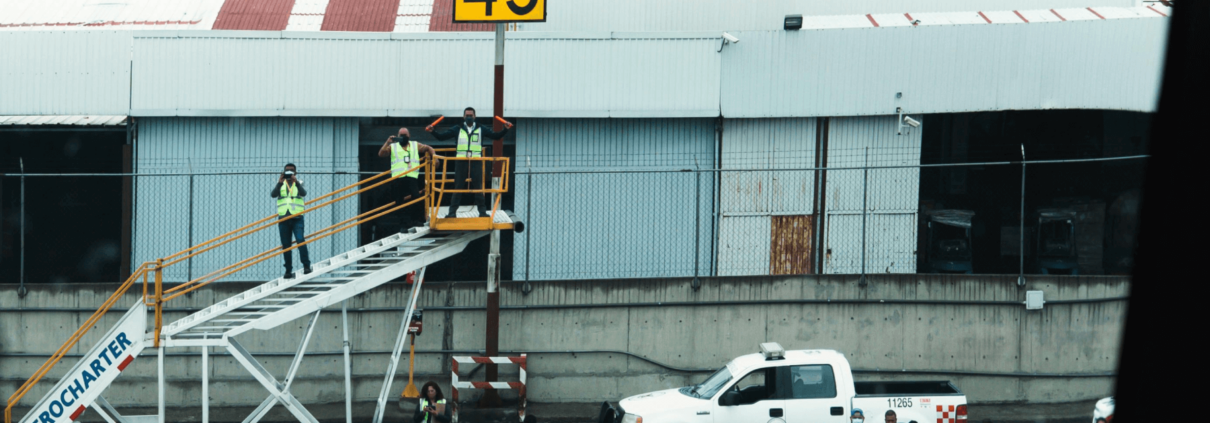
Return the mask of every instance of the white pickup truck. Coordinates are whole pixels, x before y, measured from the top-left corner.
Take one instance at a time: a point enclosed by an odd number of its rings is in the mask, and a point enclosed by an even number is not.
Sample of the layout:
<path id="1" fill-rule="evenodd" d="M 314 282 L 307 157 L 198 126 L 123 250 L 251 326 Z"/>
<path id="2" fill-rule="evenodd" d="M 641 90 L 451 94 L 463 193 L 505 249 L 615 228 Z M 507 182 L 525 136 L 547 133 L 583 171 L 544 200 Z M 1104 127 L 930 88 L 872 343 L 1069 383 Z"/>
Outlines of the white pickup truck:
<path id="1" fill-rule="evenodd" d="M 966 398 L 952 383 L 945 381 L 915 382 L 854 382 L 849 364 L 841 353 L 831 350 L 801 350 L 785 351 L 776 343 L 760 344 L 761 352 L 738 357 L 697 385 L 637 395 L 621 400 L 616 407 L 608 402 L 601 405 L 600 423 L 721 423 L 744 422 L 795 423 L 853 422 L 852 410 L 861 409 L 865 422 L 937 422 L 950 423 L 967 422 Z M 895 420 L 888 418 L 888 411 L 893 411 Z"/>

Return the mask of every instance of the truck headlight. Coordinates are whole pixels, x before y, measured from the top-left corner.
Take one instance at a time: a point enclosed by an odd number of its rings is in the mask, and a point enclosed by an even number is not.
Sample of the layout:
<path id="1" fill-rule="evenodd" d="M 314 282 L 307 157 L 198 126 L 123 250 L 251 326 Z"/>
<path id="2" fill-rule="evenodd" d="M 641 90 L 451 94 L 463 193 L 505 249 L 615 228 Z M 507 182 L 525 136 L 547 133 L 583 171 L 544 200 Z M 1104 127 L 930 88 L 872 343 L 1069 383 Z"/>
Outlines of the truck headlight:
<path id="1" fill-rule="evenodd" d="M 643 421 L 642 417 L 634 414 L 627 413 L 623 415 L 622 423 L 642 423 Z"/>

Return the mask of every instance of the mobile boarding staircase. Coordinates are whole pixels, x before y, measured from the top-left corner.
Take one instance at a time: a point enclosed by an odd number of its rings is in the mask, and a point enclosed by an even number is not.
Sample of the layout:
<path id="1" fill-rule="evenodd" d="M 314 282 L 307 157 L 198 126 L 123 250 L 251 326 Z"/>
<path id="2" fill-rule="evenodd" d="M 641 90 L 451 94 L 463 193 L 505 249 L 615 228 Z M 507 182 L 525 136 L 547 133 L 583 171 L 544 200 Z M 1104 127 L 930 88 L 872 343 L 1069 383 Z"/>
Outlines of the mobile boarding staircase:
<path id="1" fill-rule="evenodd" d="M 202 347 L 202 422 L 208 422 L 208 356 L 210 347 L 225 348 L 270 394 L 244 423 L 259 422 L 275 404 L 281 404 L 302 423 L 318 421 L 289 391 L 301 363 L 321 309 L 341 303 L 344 326 L 346 420 L 351 422 L 351 385 L 346 300 L 409 273 L 418 272 L 374 414 L 374 423 L 381 422 L 404 342 L 407 326 L 416 306 L 426 266 L 460 253 L 470 242 L 498 230 L 523 230 L 523 224 L 499 209 L 500 195 L 507 192 L 508 159 L 491 157 L 475 158 L 443 157 L 440 172 L 431 160 L 408 170 L 424 169 L 428 177 L 425 196 L 397 205 L 393 202 L 313 233 L 289 249 L 272 249 L 166 290 L 162 281 L 163 269 L 278 223 L 275 214 L 173 255 L 141 265 L 97 311 L 8 399 L 4 423 L 12 423 L 12 408 L 37 384 L 128 290 L 142 279 L 143 296 L 42 398 L 20 423 L 66 423 L 76 420 L 90 406 L 108 423 L 165 422 L 164 349 L 178 347 Z M 166 325 L 162 321 L 164 303 L 260 262 L 419 202 L 425 207 L 428 224 L 363 245 L 314 264 L 311 274 L 296 273 L 293 279 L 273 279 Z M 100 395 L 146 346 L 156 349 L 158 358 L 158 416 L 122 416 Z M 276 379 L 235 338 L 251 330 L 269 330 L 310 314 L 311 321 L 283 380 Z M 448 162 L 464 160 L 470 166 L 498 166 L 503 184 L 458 190 L 444 188 L 449 179 L 437 179 L 431 175 L 447 175 Z M 439 206 L 444 193 L 492 193 L 492 217 L 478 217 L 477 210 L 459 210 L 456 218 L 445 215 L 449 208 Z M 387 171 L 308 202 L 304 214 L 383 185 L 392 179 Z M 356 190 L 331 200 L 319 202 L 352 188 Z"/>

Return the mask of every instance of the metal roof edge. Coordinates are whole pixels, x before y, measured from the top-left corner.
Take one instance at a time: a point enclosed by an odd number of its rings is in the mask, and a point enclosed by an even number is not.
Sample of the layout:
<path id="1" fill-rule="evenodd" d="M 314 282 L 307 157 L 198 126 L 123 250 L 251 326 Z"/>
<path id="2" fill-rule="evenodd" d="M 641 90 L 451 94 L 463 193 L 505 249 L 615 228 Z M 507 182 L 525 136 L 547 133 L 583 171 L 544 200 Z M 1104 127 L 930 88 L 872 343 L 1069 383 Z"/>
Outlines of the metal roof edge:
<path id="1" fill-rule="evenodd" d="M 383 32 L 338 31 L 281 31 L 281 39 L 344 39 L 355 40 L 359 39 L 374 40 L 388 40 L 393 38 L 391 33 Z"/>
<path id="2" fill-rule="evenodd" d="M 493 40 L 495 35 L 494 32 L 420 32 L 416 33 L 389 33 L 391 39 L 396 40 L 440 40 L 444 39 L 455 40 Z"/>
<path id="3" fill-rule="evenodd" d="M 506 38 L 519 40 L 526 39 L 712 39 L 721 37 L 722 31 L 688 31 L 634 32 L 584 31 L 512 31 L 506 33 Z"/>
<path id="4" fill-rule="evenodd" d="M 618 39 L 717 39 L 721 38 L 724 31 L 686 31 L 684 32 L 613 32 L 611 38 Z"/>
<path id="5" fill-rule="evenodd" d="M 518 40 L 529 39 L 608 39 L 612 38 L 612 33 L 607 31 L 583 31 L 541 32 L 519 31 L 506 32 L 506 39 L 514 39 Z"/>
<path id="6" fill-rule="evenodd" d="M 387 110 L 381 109 L 132 109 L 129 115 L 133 117 L 383 117 L 388 116 Z"/>
<path id="7" fill-rule="evenodd" d="M 535 110 L 508 110 L 504 115 L 517 118 L 610 118 L 609 111 L 592 110 L 574 111 L 557 111 Z"/>
<path id="8" fill-rule="evenodd" d="M 700 109 L 698 110 L 670 110 L 648 111 L 629 110 L 609 111 L 609 117 L 618 118 L 712 118 L 720 115 L 719 110 L 715 109 Z"/>

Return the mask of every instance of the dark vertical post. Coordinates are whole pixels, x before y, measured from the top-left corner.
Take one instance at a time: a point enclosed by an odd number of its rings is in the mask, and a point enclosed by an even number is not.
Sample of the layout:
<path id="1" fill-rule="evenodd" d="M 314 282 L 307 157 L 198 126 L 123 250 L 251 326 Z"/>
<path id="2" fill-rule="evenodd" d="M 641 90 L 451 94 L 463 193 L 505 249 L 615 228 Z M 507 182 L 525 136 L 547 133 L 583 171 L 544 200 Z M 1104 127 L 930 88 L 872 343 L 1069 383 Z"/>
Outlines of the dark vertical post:
<path id="1" fill-rule="evenodd" d="M 1024 244 L 1024 233 L 1025 229 L 1024 225 L 1025 219 L 1025 190 L 1026 172 L 1025 153 L 1024 144 L 1021 145 L 1022 163 L 1021 196 L 1020 230 L 1019 263 L 1019 271 L 1018 286 L 1025 286 L 1024 271 Z"/>
<path id="2" fill-rule="evenodd" d="M 525 280 L 528 285 L 530 278 L 530 273 L 531 249 L 532 241 L 531 237 L 534 220 L 533 219 L 534 210 L 532 206 L 532 194 L 534 191 L 533 175 L 529 173 L 526 177 L 527 181 L 526 214 L 527 214 L 526 218 L 531 229 L 532 230 L 526 232 L 526 247 Z"/>
<path id="3" fill-rule="evenodd" d="M 498 355 L 499 335 L 499 294 L 498 289 L 499 279 L 499 231 L 491 231 L 488 274 L 485 353 L 489 357 Z M 504 54 L 505 24 L 499 22 L 496 26 L 496 52 L 495 56 L 493 114 L 503 117 Z M 500 407 L 501 403 L 498 393 L 494 390 L 486 390 L 479 403 L 480 407 Z M 493 364 L 485 364 L 485 381 L 492 382 L 497 380 L 497 366 Z M 493 167 L 493 188 L 499 187 L 503 163 L 496 161 Z M 492 145 L 493 157 L 503 157 L 503 139 L 495 139 Z M 493 118 L 493 130 L 499 131 L 504 127 L 498 120 Z"/>
<path id="4" fill-rule="evenodd" d="M 188 227 L 187 244 L 191 249 L 194 246 L 192 237 L 194 224 L 193 219 L 193 206 L 194 184 L 194 178 L 190 165 L 189 183 L 188 198 L 189 198 L 187 223 Z M 192 258 L 189 258 L 187 265 L 187 277 L 186 281 L 192 280 Z"/>
<path id="5" fill-rule="evenodd" d="M 695 207 L 694 211 L 695 215 L 694 233 L 695 237 L 694 262 L 694 278 L 692 282 L 692 287 L 695 291 L 700 288 L 699 271 L 700 245 L 700 172 L 695 170 Z"/>
<path id="6" fill-rule="evenodd" d="M 19 248 L 20 252 L 19 271 L 19 284 L 18 295 L 23 298 L 27 291 L 25 287 L 24 269 L 25 259 L 25 237 L 26 233 L 25 222 L 25 175 L 23 161 L 23 157 L 19 157 L 19 165 L 21 173 L 19 208 L 19 226 L 20 234 L 19 238 L 20 242 Z"/>
<path id="7" fill-rule="evenodd" d="M 863 171 L 863 200 L 862 215 L 861 266 L 861 275 L 859 281 L 859 285 L 864 287 L 867 283 L 866 278 L 866 253 L 867 247 L 866 243 L 867 233 L 867 217 L 868 185 L 868 146 L 865 149 L 865 157 Z"/>
<path id="8" fill-rule="evenodd" d="M 124 281 L 130 276 L 131 272 L 130 268 L 132 260 L 131 253 L 132 237 L 133 183 L 131 175 L 133 168 L 132 152 L 133 146 L 128 142 L 122 147 L 122 162 L 121 193 L 122 210 L 120 244 L 119 280 Z"/>

